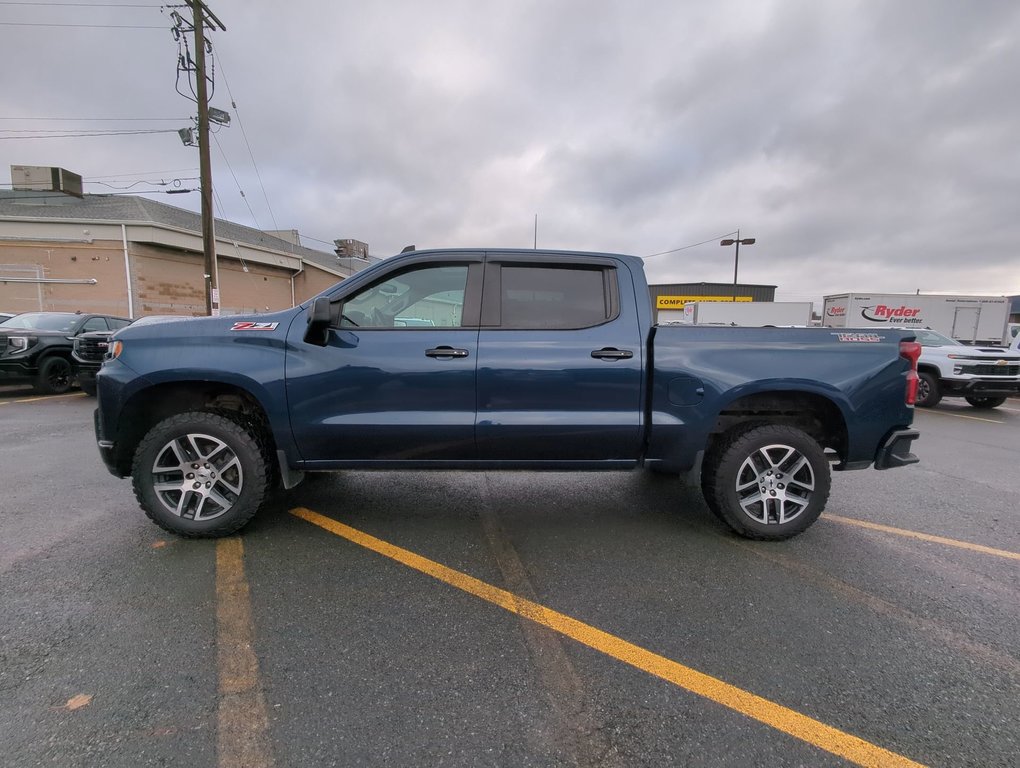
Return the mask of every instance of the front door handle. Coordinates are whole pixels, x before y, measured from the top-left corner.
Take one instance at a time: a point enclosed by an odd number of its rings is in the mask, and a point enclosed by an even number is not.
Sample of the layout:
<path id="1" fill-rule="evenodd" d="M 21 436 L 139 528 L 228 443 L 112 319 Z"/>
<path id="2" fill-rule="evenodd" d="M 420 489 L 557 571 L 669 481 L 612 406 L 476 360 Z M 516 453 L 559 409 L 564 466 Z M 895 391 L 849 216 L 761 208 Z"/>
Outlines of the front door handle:
<path id="1" fill-rule="evenodd" d="M 455 348 L 448 346 L 442 346 L 434 348 L 428 349 L 424 352 L 427 357 L 439 359 L 466 358 L 469 354 L 468 349 Z"/>
<path id="2" fill-rule="evenodd" d="M 611 360 L 628 359 L 633 357 L 633 352 L 629 350 L 621 350 L 614 348 L 604 348 L 591 351 L 591 357 L 596 359 Z"/>

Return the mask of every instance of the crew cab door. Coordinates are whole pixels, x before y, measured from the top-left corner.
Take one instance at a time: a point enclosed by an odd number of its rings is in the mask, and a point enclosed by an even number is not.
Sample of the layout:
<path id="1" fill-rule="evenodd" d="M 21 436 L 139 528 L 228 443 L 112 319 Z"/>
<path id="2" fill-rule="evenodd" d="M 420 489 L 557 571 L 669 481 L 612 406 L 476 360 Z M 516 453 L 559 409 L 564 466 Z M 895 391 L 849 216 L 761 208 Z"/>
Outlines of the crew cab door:
<path id="1" fill-rule="evenodd" d="M 536 258 L 523 255 L 491 255 L 486 265 L 478 356 L 478 409 L 476 435 L 479 459 L 534 465 L 556 463 L 633 464 L 640 453 L 644 346 L 629 272 L 609 257 Z"/>
<path id="2" fill-rule="evenodd" d="M 474 458 L 475 376 L 482 259 L 458 253 L 446 259 L 404 265 L 347 295 L 341 290 L 332 303 L 332 322 L 325 347 L 304 342 L 303 325 L 298 319 L 291 332 L 287 360 L 287 390 L 293 435 L 306 466 L 354 466 L 358 464 L 470 460 Z"/>

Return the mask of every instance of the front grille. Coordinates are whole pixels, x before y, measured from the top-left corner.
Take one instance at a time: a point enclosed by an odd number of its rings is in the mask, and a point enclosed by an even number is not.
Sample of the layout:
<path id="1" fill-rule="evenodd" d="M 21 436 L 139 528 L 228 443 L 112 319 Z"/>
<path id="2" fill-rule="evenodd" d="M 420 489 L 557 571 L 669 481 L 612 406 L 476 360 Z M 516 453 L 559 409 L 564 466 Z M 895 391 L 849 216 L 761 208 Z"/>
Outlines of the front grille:
<path id="1" fill-rule="evenodd" d="M 109 337 L 97 338 L 77 337 L 74 344 L 75 350 L 75 355 L 80 359 L 93 362 L 102 362 L 106 355 L 109 345 Z"/>
<path id="2" fill-rule="evenodd" d="M 1020 365 L 1005 365 L 1001 366 L 992 364 L 961 365 L 961 373 L 964 374 L 990 376 L 1015 376 L 1020 375 Z"/>
<path id="3" fill-rule="evenodd" d="M 0 356 L 6 353 L 8 345 L 8 338 L 5 336 L 0 336 Z"/>

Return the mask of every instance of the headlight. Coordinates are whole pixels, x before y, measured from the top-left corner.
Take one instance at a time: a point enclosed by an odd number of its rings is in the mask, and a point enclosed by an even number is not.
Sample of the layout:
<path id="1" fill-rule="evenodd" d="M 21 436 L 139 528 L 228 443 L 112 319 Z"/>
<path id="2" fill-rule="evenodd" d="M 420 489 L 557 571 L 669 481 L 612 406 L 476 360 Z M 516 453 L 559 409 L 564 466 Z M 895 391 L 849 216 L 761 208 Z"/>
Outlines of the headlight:
<path id="1" fill-rule="evenodd" d="M 18 353 L 27 350 L 31 343 L 34 343 L 35 339 L 33 337 L 23 336 L 12 336 L 8 338 L 8 350 L 12 353 Z"/>
<path id="2" fill-rule="evenodd" d="M 118 340 L 110 342 L 106 355 L 106 359 L 110 359 L 119 357 L 123 350 L 123 342 Z"/>

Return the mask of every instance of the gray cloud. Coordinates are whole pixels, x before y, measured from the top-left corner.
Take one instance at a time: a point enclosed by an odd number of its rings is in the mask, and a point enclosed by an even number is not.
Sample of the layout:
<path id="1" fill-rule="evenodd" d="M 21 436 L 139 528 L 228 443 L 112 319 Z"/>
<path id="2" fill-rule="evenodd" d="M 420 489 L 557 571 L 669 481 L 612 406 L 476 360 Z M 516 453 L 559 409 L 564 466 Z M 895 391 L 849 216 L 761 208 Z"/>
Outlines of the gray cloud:
<path id="1" fill-rule="evenodd" d="M 1020 293 L 1019 105 L 1013 96 L 1020 67 L 1020 8 L 1014 2 L 758 2 L 486 2 L 278 3 L 220 0 L 211 4 L 229 30 L 213 34 L 219 65 L 215 104 L 239 114 L 272 208 L 267 207 L 238 123 L 219 132 L 212 156 L 221 213 L 242 223 L 298 229 L 311 238 L 358 237 L 380 256 L 405 246 L 531 245 L 536 212 L 540 245 L 650 254 L 740 229 L 759 240 L 741 259 L 741 280 L 780 285 L 780 296 L 817 299 L 825 292 L 913 290 Z M 0 95 L 4 116 L 178 117 L 194 111 L 173 89 L 175 45 L 163 30 L 8 29 L 7 58 L 19 62 L 17 80 Z M 197 167 L 197 155 L 170 133 L 156 136 L 0 141 L 5 163 L 60 165 L 90 176 Z M 711 243 L 647 261 L 652 280 L 732 280 L 732 251 Z M 169 25 L 158 10 L 93 9 L 89 21 Z M 0 128 L 53 128 L 52 123 L 6 121 Z M 43 20 L 33 9 L 23 9 L 17 19 Z M 194 195 L 167 199 L 197 208 Z"/>

